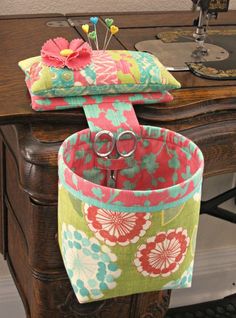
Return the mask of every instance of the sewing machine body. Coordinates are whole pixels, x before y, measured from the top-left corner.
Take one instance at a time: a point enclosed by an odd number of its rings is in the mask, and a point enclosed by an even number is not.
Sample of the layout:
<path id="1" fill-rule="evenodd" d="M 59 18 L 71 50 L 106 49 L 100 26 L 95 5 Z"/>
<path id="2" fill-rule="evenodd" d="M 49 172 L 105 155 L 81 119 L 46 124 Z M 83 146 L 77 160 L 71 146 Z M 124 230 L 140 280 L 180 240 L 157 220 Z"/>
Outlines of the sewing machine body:
<path id="1" fill-rule="evenodd" d="M 218 13 L 227 12 L 229 5 L 229 0 L 192 0 L 194 12 L 198 9 L 198 16 L 194 19 L 192 28 L 186 28 L 166 30 L 156 33 L 157 40 L 149 40 L 136 43 L 135 46 L 137 50 L 149 52 L 157 56 L 164 65 L 171 71 L 177 71 L 190 70 L 196 75 L 213 79 L 236 79 L 236 27 L 230 28 L 219 27 L 215 28 L 209 26 L 212 19 L 217 19 Z"/>

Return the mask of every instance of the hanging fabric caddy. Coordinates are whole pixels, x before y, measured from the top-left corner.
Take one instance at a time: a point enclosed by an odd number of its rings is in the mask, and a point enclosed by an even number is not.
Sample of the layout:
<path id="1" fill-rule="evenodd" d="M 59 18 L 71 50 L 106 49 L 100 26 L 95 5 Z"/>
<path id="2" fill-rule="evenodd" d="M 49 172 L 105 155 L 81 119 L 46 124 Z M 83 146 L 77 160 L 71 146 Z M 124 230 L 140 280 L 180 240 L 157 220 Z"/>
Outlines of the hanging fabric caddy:
<path id="1" fill-rule="evenodd" d="M 139 125 L 132 104 L 165 102 L 173 100 L 169 91 L 180 86 L 156 58 L 146 53 L 123 51 L 93 51 L 88 57 L 83 50 L 85 60 L 78 69 L 68 68 L 71 64 L 61 67 L 51 66 L 44 62 L 42 56 L 20 62 L 20 66 L 26 74 L 26 82 L 31 95 L 33 108 L 39 111 L 69 108 L 83 107 L 89 127 L 70 136 L 61 144 L 58 157 L 59 180 L 58 201 L 58 235 L 60 249 L 67 273 L 79 302 L 83 303 L 155 290 L 190 287 L 192 278 L 193 264 L 198 223 L 203 169 L 203 157 L 201 151 L 192 141 L 177 133 L 164 128 Z"/>

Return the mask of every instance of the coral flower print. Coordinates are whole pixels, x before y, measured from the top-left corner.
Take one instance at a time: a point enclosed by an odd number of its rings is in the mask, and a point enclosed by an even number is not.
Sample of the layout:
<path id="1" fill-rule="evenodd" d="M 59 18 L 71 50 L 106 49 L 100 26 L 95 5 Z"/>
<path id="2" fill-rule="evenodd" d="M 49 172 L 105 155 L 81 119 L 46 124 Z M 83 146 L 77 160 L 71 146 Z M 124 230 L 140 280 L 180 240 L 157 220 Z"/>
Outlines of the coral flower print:
<path id="1" fill-rule="evenodd" d="M 90 46 L 85 42 L 81 39 L 75 39 L 70 42 L 63 38 L 59 37 L 54 39 L 50 39 L 45 42 L 41 50 L 41 55 L 43 63 L 48 66 L 52 66 L 58 68 L 62 68 L 67 67 L 72 70 L 77 70 L 82 69 L 90 63 L 91 59 L 92 50 Z"/>
<path id="2" fill-rule="evenodd" d="M 136 266 L 138 271 L 142 273 L 145 276 L 157 277 L 158 276 L 166 277 L 178 270 L 179 266 L 183 261 L 185 257 L 189 243 L 190 239 L 187 235 L 187 229 L 177 228 L 179 229 L 172 229 L 167 232 L 161 232 L 157 235 L 148 239 L 146 244 L 141 245 L 138 250 L 134 263 Z"/>
<path id="3" fill-rule="evenodd" d="M 131 213 L 115 212 L 108 210 L 98 208 L 84 204 L 84 211 L 87 222 L 89 227 L 94 233 L 98 239 L 103 241 L 107 244 L 111 246 L 118 244 L 122 246 L 125 246 L 131 243 L 135 243 L 144 235 L 151 224 L 150 217 L 150 213 Z"/>
<path id="4" fill-rule="evenodd" d="M 33 64 L 30 68 L 29 74 L 30 78 L 31 81 L 33 82 L 37 81 L 40 77 L 39 74 L 42 69 L 42 65 L 41 67 L 40 63 L 36 62 L 37 63 L 33 63 Z"/>

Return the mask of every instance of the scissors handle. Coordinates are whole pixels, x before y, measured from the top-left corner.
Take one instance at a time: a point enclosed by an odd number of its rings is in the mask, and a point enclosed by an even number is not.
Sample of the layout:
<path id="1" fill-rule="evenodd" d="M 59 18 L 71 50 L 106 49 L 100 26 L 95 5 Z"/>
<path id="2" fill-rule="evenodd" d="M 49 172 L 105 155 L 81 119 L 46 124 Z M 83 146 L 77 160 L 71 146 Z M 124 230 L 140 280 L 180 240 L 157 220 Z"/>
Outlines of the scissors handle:
<path id="1" fill-rule="evenodd" d="M 133 131 L 127 130 L 126 130 L 118 134 L 116 144 L 116 149 L 120 157 L 126 158 L 131 156 L 135 151 L 137 146 L 137 139 L 136 135 Z M 126 139 L 132 139 L 130 140 L 134 143 L 133 144 L 131 147 L 130 151 L 125 152 L 121 147 L 121 140 L 125 140 L 124 136 L 129 137 Z"/>
<path id="2" fill-rule="evenodd" d="M 112 152 L 115 146 L 116 142 L 114 135 L 111 131 L 105 130 L 101 130 L 103 131 L 100 131 L 95 135 L 93 147 L 96 154 L 100 157 L 105 158 L 109 156 Z M 105 141 L 103 142 L 110 142 L 110 146 L 109 146 L 107 151 L 100 151 L 99 148 L 99 143 L 100 145 L 103 140 L 102 139 L 102 137 L 104 138 L 105 136 Z"/>
<path id="3" fill-rule="evenodd" d="M 107 130 L 102 130 L 95 135 L 93 147 L 95 152 L 99 157 L 106 158 L 112 158 L 110 157 L 115 147 L 119 158 L 127 158 L 131 156 L 135 152 L 137 145 L 137 138 L 134 132 L 129 130 L 126 130 L 118 134 L 116 139 L 112 132 Z M 115 188 L 116 184 L 116 180 L 117 172 L 116 170 L 107 170 L 107 186 Z M 103 151 L 103 146 L 106 146 L 107 151 Z M 129 141 L 131 141 L 131 148 Z M 128 145 L 128 150 L 126 149 Z M 99 147 L 101 147 L 101 151 Z"/>
<path id="4" fill-rule="evenodd" d="M 124 131 L 118 134 L 116 139 L 112 132 L 107 130 L 102 130 L 95 135 L 93 147 L 95 152 L 99 157 L 105 158 L 110 156 L 115 146 L 116 150 L 119 156 L 125 158 L 129 157 L 135 152 L 137 145 L 137 139 L 136 135 L 133 131 L 127 130 Z M 126 152 L 122 146 L 122 145 L 125 140 L 131 140 L 133 143 L 130 150 Z M 100 151 L 99 148 L 99 144 L 101 145 L 102 142 L 106 143 L 106 147 L 107 151 Z"/>

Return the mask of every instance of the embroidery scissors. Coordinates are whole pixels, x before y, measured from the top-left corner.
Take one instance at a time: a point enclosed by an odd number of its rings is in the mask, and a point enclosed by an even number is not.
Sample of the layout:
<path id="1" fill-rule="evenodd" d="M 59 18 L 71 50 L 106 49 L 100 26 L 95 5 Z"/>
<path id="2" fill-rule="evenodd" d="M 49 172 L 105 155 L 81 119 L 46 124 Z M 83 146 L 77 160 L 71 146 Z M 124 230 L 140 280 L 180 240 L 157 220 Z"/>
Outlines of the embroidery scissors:
<path id="1" fill-rule="evenodd" d="M 137 139 L 136 134 L 132 131 L 126 130 L 118 134 L 117 137 L 109 130 L 102 130 L 95 134 L 94 143 L 93 148 L 98 157 L 112 159 L 126 158 L 130 157 L 134 153 L 136 149 L 137 143 Z M 107 186 L 115 188 L 116 184 L 116 174 L 117 170 L 108 170 L 107 179 Z M 127 150 L 122 150 L 122 141 L 126 140 L 131 140 L 132 142 L 131 148 Z M 105 151 L 99 149 L 99 145 L 102 143 L 106 143 L 106 147 Z M 114 157 L 111 156 L 115 149 L 117 155 Z M 117 157 L 118 154 L 118 158 Z"/>

